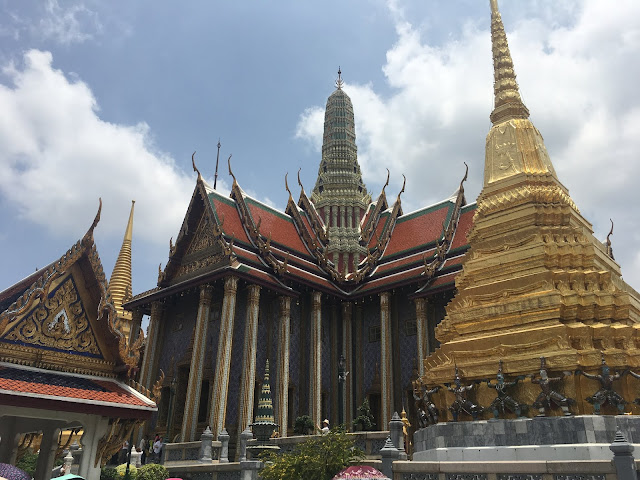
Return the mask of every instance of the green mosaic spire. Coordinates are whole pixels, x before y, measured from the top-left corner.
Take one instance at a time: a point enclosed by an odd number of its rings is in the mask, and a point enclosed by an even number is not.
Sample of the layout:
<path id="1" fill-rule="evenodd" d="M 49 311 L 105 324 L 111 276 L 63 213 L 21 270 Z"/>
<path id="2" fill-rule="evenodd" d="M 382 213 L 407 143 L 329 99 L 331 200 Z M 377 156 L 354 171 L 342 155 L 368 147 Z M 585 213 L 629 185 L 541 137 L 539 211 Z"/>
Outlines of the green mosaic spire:
<path id="1" fill-rule="evenodd" d="M 360 230 L 359 223 L 371 200 L 363 181 L 360 166 L 357 159 L 357 153 L 354 112 L 351 100 L 342 88 L 344 84 L 339 68 L 336 89 L 328 98 L 325 111 L 322 156 L 317 179 L 311 198 L 326 226 L 329 238 L 328 255 L 341 271 L 349 272 L 354 271 L 354 260 L 357 264 L 366 254 L 366 249 L 359 245 Z"/>
<path id="2" fill-rule="evenodd" d="M 255 418 L 254 423 L 275 423 L 270 384 L 269 361 L 267 358 L 265 369 L 265 373 Z"/>

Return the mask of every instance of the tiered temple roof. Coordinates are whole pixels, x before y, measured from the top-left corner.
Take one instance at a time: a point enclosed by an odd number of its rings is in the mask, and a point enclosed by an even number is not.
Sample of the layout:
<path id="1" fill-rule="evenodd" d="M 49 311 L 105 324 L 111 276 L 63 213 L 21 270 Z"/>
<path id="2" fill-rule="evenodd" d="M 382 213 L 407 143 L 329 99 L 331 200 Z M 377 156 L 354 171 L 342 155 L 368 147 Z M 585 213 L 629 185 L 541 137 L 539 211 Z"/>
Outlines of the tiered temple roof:
<path id="1" fill-rule="evenodd" d="M 232 271 L 239 277 L 295 297 L 305 288 L 316 289 L 343 299 L 355 299 L 389 289 L 411 285 L 415 296 L 424 296 L 436 290 L 453 288 L 455 276 L 460 270 L 461 258 L 468 248 L 466 236 L 472 224 L 476 204 L 466 205 L 462 184 L 452 197 L 436 204 L 405 215 L 402 211 L 400 193 L 393 204 L 388 205 L 384 188 L 377 200 L 369 205 L 362 223 L 364 227 L 359 243 L 365 251 L 365 257 L 354 272 L 344 273 L 328 257 L 327 229 L 302 188 L 298 202 L 294 201 L 288 186 L 289 200 L 284 213 L 251 198 L 242 190 L 235 177 L 229 198 L 213 190 L 199 175 L 189 208 L 175 245 L 171 242 L 168 264 L 159 273 L 158 287 L 133 298 L 126 308 L 150 304 L 151 300 L 158 299 L 189 287 L 227 275 Z"/>

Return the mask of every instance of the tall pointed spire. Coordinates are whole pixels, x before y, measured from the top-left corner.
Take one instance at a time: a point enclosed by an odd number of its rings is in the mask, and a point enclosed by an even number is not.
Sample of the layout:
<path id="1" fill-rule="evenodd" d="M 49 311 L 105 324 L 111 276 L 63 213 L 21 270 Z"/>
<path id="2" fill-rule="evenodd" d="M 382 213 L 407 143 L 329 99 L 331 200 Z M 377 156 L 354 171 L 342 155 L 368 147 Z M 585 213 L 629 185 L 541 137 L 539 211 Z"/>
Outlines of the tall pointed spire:
<path id="1" fill-rule="evenodd" d="M 494 125 L 510 119 L 519 118 L 525 119 L 529 117 L 529 113 L 520 96 L 513 64 L 504 27 L 498 7 L 497 0 L 490 0 L 491 6 L 491 26 L 492 48 L 494 68 L 494 85 L 495 105 L 490 117 Z"/>
<path id="2" fill-rule="evenodd" d="M 131 252 L 132 235 L 134 210 L 135 200 L 132 201 L 130 213 L 121 248 L 110 279 L 108 287 L 108 291 L 111 296 L 111 300 L 117 311 L 118 318 L 128 321 L 131 321 L 131 313 L 123 309 L 122 305 L 132 294 Z"/>
<path id="3" fill-rule="evenodd" d="M 357 157 L 354 110 L 351 100 L 343 88 L 344 84 L 340 67 L 335 84 L 336 88 L 328 98 L 325 109 L 322 154 L 317 180 L 311 196 L 311 200 L 325 224 L 329 238 L 328 255 L 341 273 L 354 272 L 356 267 L 367 254 L 367 249 L 359 244 L 360 230 L 360 222 L 371 200 L 363 181 L 361 170 Z"/>
<path id="4" fill-rule="evenodd" d="M 490 0 L 491 8 L 491 31 L 494 72 L 494 83 L 495 105 L 490 117 L 493 125 L 487 137 L 486 146 L 484 184 L 485 188 L 491 184 L 523 174 L 550 175 L 557 181 L 557 177 L 549 156 L 542 136 L 529 119 L 529 111 L 522 101 L 518 88 L 516 77 L 504 27 L 496 0 Z M 564 190 L 564 194 L 558 192 L 565 202 L 575 207 Z M 563 186 L 558 188 L 565 190 Z"/>

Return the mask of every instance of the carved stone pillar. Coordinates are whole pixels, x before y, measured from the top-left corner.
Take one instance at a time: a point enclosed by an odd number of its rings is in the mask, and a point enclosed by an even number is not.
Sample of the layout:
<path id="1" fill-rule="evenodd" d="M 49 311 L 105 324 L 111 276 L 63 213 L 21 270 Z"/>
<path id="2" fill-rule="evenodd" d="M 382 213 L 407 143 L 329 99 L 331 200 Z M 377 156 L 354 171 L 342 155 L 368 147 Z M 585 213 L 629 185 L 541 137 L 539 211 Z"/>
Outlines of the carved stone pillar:
<path id="1" fill-rule="evenodd" d="M 152 377 L 158 353 L 159 333 L 163 310 L 163 304 L 157 300 L 151 303 L 151 313 L 146 344 L 140 376 L 140 383 L 149 390 L 155 381 Z"/>
<path id="2" fill-rule="evenodd" d="M 319 426 L 322 422 L 321 399 L 321 369 L 322 347 L 321 292 L 312 292 L 311 326 L 311 346 L 310 377 L 310 394 L 309 405 L 311 416 L 315 426 Z"/>
<path id="3" fill-rule="evenodd" d="M 51 478 L 51 471 L 53 468 L 55 460 L 55 455 L 58 445 L 58 438 L 60 431 L 60 429 L 49 426 L 44 426 L 43 431 L 34 479 L 35 480 L 47 480 Z"/>
<path id="4" fill-rule="evenodd" d="M 429 353 L 427 328 L 426 299 L 424 298 L 417 298 L 414 300 L 416 311 L 416 330 L 418 373 L 421 379 L 424 375 L 424 360 Z"/>
<path id="5" fill-rule="evenodd" d="M 256 369 L 257 337 L 259 308 L 260 290 L 260 286 L 251 284 L 248 288 L 248 303 L 246 313 L 243 354 L 243 363 L 241 380 L 239 409 L 238 414 L 238 437 L 253 420 L 254 393 L 255 389 Z"/>
<path id="6" fill-rule="evenodd" d="M 386 428 L 393 412 L 394 399 L 393 396 L 393 366 L 391 352 L 391 322 L 389 300 L 389 292 L 384 292 L 380 294 L 380 299 L 381 359 L 381 395 L 382 409 L 381 428 Z"/>
<path id="7" fill-rule="evenodd" d="M 237 286 L 238 281 L 237 277 L 230 276 L 225 279 L 221 319 L 214 384 L 214 388 L 212 396 L 212 403 L 209 424 L 216 438 L 223 428 L 225 423 L 232 348 Z"/>
<path id="8" fill-rule="evenodd" d="M 332 208 L 331 206 L 332 214 L 332 227 L 336 227 L 338 226 L 337 217 L 338 211 L 337 207 L 333 206 Z"/>
<path id="9" fill-rule="evenodd" d="M 194 441 L 198 419 L 199 403 L 201 395 L 202 379 L 204 368 L 206 343 L 208 322 L 213 289 L 212 285 L 202 285 L 200 288 L 200 296 L 195 328 L 193 334 L 193 345 L 187 389 L 185 401 L 181 437 L 183 442 L 187 442 Z"/>
<path id="10" fill-rule="evenodd" d="M 279 317 L 278 340 L 277 363 L 277 375 L 278 381 L 277 388 L 276 423 L 280 425 L 280 437 L 287 437 L 288 413 L 289 368 L 290 346 L 290 304 L 291 298 L 287 296 L 281 296 L 279 299 Z"/>
<path id="11" fill-rule="evenodd" d="M 352 424 L 354 407 L 353 403 L 352 380 L 353 362 L 352 339 L 352 322 L 353 304 L 345 301 L 342 305 L 342 326 L 343 332 L 342 336 L 343 342 L 342 350 L 345 358 L 345 372 L 347 372 L 345 383 L 345 389 L 343 410 L 345 413 L 345 425 L 348 432 Z"/>
<path id="12" fill-rule="evenodd" d="M 347 208 L 347 228 L 352 228 L 353 226 L 353 207 L 349 206 Z"/>
<path id="13" fill-rule="evenodd" d="M 347 227 L 346 226 L 346 208 L 345 206 L 341 206 L 340 209 L 340 226 L 343 228 Z"/>

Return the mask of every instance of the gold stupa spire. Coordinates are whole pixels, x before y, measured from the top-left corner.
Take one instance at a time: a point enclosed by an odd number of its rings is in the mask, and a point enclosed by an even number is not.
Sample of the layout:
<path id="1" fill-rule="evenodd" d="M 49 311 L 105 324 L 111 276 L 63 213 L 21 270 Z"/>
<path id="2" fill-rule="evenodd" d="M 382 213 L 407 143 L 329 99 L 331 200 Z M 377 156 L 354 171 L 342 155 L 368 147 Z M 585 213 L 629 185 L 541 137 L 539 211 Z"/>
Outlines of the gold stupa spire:
<path id="1" fill-rule="evenodd" d="M 541 134 L 529 119 L 529 111 L 522 101 L 517 84 L 513 61 L 509 49 L 506 34 L 496 0 L 491 0 L 491 34 L 494 69 L 494 85 L 495 105 L 490 117 L 493 125 L 487 137 L 484 182 L 484 188 L 496 182 L 513 177 L 518 177 L 522 174 L 548 177 L 559 183 Z M 570 203 L 574 206 L 566 194 L 564 187 L 558 187 L 565 192 L 560 194 L 565 202 Z"/>
<path id="2" fill-rule="evenodd" d="M 462 271 L 456 276 L 456 295 L 447 305 L 445 318 L 437 325 L 435 333 L 440 345 L 425 361 L 423 383 L 431 385 L 447 383 L 458 374 L 468 379 L 479 380 L 495 375 L 496 364 L 509 375 L 525 375 L 538 370 L 541 356 L 555 372 L 599 368 L 602 352 L 621 370 L 640 364 L 640 295 L 621 279 L 620 266 L 611 258 L 610 249 L 594 238 L 591 225 L 580 213 L 554 171 L 541 134 L 532 123 L 520 98 L 505 35 L 496 0 L 490 0 L 491 8 L 496 104 L 491 116 L 493 124 L 487 136 L 484 185 L 478 199 L 472 228 L 468 235 L 470 248 L 463 261 Z M 579 377 L 564 380 L 564 395 L 575 400 L 574 413 L 592 413 L 593 407 L 586 402 Z M 537 384 L 528 382 L 519 390 L 524 398 L 534 398 L 540 393 Z M 489 405 L 493 398 L 488 388 L 477 393 L 476 402 Z"/>
<path id="3" fill-rule="evenodd" d="M 492 48 L 494 68 L 494 88 L 495 102 L 494 109 L 490 116 L 491 120 L 494 125 L 510 119 L 521 118 L 525 119 L 529 117 L 529 111 L 522 101 L 516 79 L 514 67 L 509 48 L 505 30 L 498 7 L 497 0 L 491 0 L 491 26 Z"/>
<path id="4" fill-rule="evenodd" d="M 112 302 L 116 309 L 118 318 L 131 322 L 131 313 L 123 309 L 122 305 L 132 294 L 131 252 L 133 221 L 135 200 L 132 200 L 130 213 L 121 248 L 110 279 L 108 287 Z"/>

